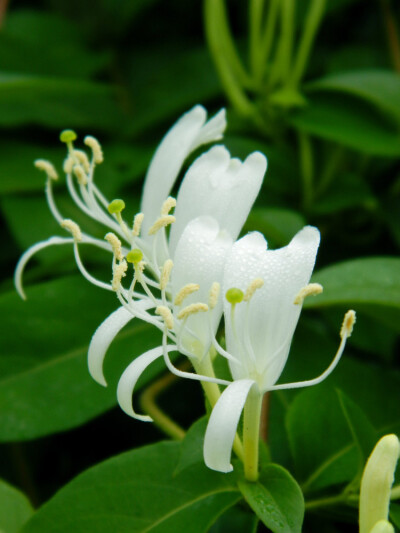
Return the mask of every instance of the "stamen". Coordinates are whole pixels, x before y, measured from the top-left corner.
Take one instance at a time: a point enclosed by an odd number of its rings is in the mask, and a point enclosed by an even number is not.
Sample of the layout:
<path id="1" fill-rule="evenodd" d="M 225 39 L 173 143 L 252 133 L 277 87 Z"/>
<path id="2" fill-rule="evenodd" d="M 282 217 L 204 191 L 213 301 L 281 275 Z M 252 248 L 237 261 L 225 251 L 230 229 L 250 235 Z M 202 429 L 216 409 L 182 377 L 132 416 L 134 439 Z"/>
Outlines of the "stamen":
<path id="1" fill-rule="evenodd" d="M 63 167 L 64 172 L 67 174 L 71 174 L 73 169 L 74 163 L 74 158 L 69 155 L 68 155 L 64 162 Z"/>
<path id="2" fill-rule="evenodd" d="M 172 330 L 174 326 L 174 323 L 172 314 L 169 308 L 165 306 L 158 306 L 155 311 L 156 313 L 157 314 L 161 316 L 167 328 L 167 329 Z"/>
<path id="3" fill-rule="evenodd" d="M 346 337 L 350 337 L 352 333 L 354 324 L 355 324 L 356 320 L 356 314 L 354 310 L 349 310 L 345 315 L 342 326 L 340 332 L 340 336 L 342 339 Z"/>
<path id="4" fill-rule="evenodd" d="M 143 213 L 139 213 L 135 215 L 133 223 L 132 235 L 137 238 L 140 234 L 140 232 L 142 224 L 144 218 L 144 214 Z"/>
<path id="5" fill-rule="evenodd" d="M 82 166 L 84 170 L 88 173 L 90 170 L 90 163 L 86 153 L 82 150 L 77 150 L 76 148 L 73 152 L 73 153 L 76 158 Z"/>
<path id="6" fill-rule="evenodd" d="M 83 186 L 85 186 L 87 183 L 87 176 L 82 166 L 80 165 L 74 165 L 73 170 L 73 172 L 77 179 L 79 184 Z"/>
<path id="7" fill-rule="evenodd" d="M 216 306 L 218 302 L 220 291 L 220 285 L 218 282 L 214 282 L 211 287 L 209 295 L 209 308 L 213 310 Z"/>
<path id="8" fill-rule="evenodd" d="M 309 296 L 315 296 L 322 293 L 323 291 L 323 286 L 317 283 L 311 283 L 302 288 L 296 296 L 293 303 L 296 305 L 302 305 L 304 301 L 305 298 Z"/>
<path id="9" fill-rule="evenodd" d="M 193 314 L 195 314 L 199 312 L 207 312 L 209 309 L 208 305 L 204 303 L 194 303 L 189 305 L 184 308 L 178 313 L 177 317 L 179 320 L 184 319 L 188 317 Z"/>
<path id="10" fill-rule="evenodd" d="M 254 294 L 256 290 L 260 289 L 264 284 L 264 280 L 261 278 L 256 278 L 251 282 L 247 288 L 243 297 L 243 301 L 248 302 L 250 301 Z"/>
<path id="11" fill-rule="evenodd" d="M 46 160 L 41 159 L 37 159 L 34 163 L 35 167 L 42 171 L 46 172 L 47 175 L 49 179 L 57 180 L 58 178 L 58 174 L 53 164 L 50 162 Z"/>
<path id="12" fill-rule="evenodd" d="M 161 209 L 161 215 L 162 217 L 168 215 L 171 209 L 175 207 L 176 205 L 176 199 L 172 197 L 168 197 L 164 202 Z"/>
<path id="13" fill-rule="evenodd" d="M 76 242 L 80 242 L 82 239 L 82 235 L 81 230 L 78 224 L 77 224 L 73 221 L 69 219 L 66 219 L 61 222 L 61 227 L 62 227 L 71 233 L 73 237 Z"/>
<path id="14" fill-rule="evenodd" d="M 160 288 L 161 290 L 165 290 L 169 281 L 170 276 L 173 266 L 173 262 L 171 259 L 167 259 L 169 260 L 166 260 L 163 266 L 160 278 Z"/>
<path id="15" fill-rule="evenodd" d="M 139 249 L 137 248 L 132 250 L 126 255 L 126 259 L 129 263 L 133 263 L 135 265 L 139 264 L 142 261 L 143 257 L 143 252 Z"/>
<path id="16" fill-rule="evenodd" d="M 65 143 L 67 144 L 71 143 L 77 139 L 77 134 L 72 130 L 63 130 L 60 135 L 60 141 Z"/>
<path id="17" fill-rule="evenodd" d="M 96 164 L 101 164 L 104 160 L 104 158 L 101 146 L 99 142 L 95 137 L 91 136 L 86 136 L 84 139 L 84 144 L 91 148 L 93 154 L 93 158 Z"/>
<path id="18" fill-rule="evenodd" d="M 181 305 L 184 300 L 190 295 L 200 289 L 200 285 L 194 283 L 190 283 L 181 288 L 175 297 L 174 304 L 177 306 Z"/>
<path id="19" fill-rule="evenodd" d="M 108 208 L 107 208 L 110 214 L 119 214 L 122 212 L 125 207 L 125 202 L 121 199 L 114 199 L 108 206 Z"/>
<path id="20" fill-rule="evenodd" d="M 175 216 L 169 215 L 165 215 L 156 220 L 156 222 L 151 227 L 148 232 L 148 235 L 153 235 L 157 233 L 160 229 L 169 225 L 175 222 L 176 220 Z"/>
<path id="21" fill-rule="evenodd" d="M 228 302 L 233 305 L 242 302 L 243 298 L 244 298 L 244 294 L 242 290 L 237 288 L 231 288 L 226 292 L 225 296 Z"/>
<path id="22" fill-rule="evenodd" d="M 117 236 L 113 233 L 109 232 L 104 237 L 107 242 L 111 245 L 113 253 L 117 261 L 122 261 L 123 257 L 122 250 L 122 246 L 121 242 Z"/>
<path id="23" fill-rule="evenodd" d="M 126 261 L 122 260 L 119 264 L 114 267 L 113 271 L 112 288 L 114 291 L 118 291 L 120 287 L 122 279 L 122 278 L 126 276 L 127 268 L 128 270 L 128 265 Z"/>

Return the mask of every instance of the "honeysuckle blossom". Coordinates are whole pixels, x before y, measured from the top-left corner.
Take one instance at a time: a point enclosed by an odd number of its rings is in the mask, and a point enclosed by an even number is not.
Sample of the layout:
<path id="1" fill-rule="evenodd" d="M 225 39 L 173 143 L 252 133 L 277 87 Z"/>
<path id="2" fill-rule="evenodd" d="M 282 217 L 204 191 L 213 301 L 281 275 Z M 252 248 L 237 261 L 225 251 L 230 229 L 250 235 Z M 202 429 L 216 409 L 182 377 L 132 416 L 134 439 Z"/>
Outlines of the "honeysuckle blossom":
<path id="1" fill-rule="evenodd" d="M 365 467 L 361 481 L 360 491 L 359 518 L 360 533 L 394 533 L 394 529 L 388 520 L 391 491 L 397 463 L 400 453 L 400 443 L 398 438 L 394 433 L 381 438 L 376 445 L 369 458 Z"/>
<path id="2" fill-rule="evenodd" d="M 145 320 L 163 332 L 162 343 L 135 359 L 122 375 L 118 386 L 117 395 L 122 408 L 131 415 L 142 420 L 150 420 L 147 416 L 137 415 L 132 408 L 132 393 L 138 378 L 145 368 L 157 358 L 163 356 L 168 367 L 177 375 L 227 384 L 221 380 L 216 380 L 206 359 L 222 313 L 222 302 L 217 296 L 226 258 L 241 228 L 258 193 L 266 168 L 266 158 L 256 151 L 243 162 L 231 156 L 224 146 L 215 146 L 196 159 L 186 172 L 176 200 L 168 196 L 188 155 L 201 145 L 221 139 L 226 123 L 224 109 L 207 122 L 204 107 L 196 106 L 179 120 L 166 135 L 155 153 L 146 176 L 140 213 L 135 216 L 131 227 L 123 218 L 124 202 L 119 199 L 109 202 L 94 183 L 94 168 L 104 160 L 100 144 L 92 137 L 85 138 L 85 144 L 93 151 L 90 162 L 85 152 L 74 148 L 75 133 L 68 130 L 62 133 L 61 140 L 67 144 L 68 154 L 64 164 L 68 189 L 73 200 L 84 213 L 105 226 L 107 230 L 104 241 L 87 235 L 74 221 L 64 219 L 57 207 L 53 194 L 52 183 L 58 176 L 51 163 L 38 159 L 36 166 L 47 173 L 46 195 L 51 212 L 61 227 L 70 233 L 69 237 L 52 237 L 31 247 L 21 258 L 16 270 L 15 281 L 19 293 L 23 297 L 22 274 L 27 261 L 38 251 L 51 245 L 72 244 L 78 268 L 89 281 L 102 288 L 115 292 L 122 305 L 102 323 L 93 336 L 88 353 L 89 370 L 93 378 L 102 385 L 106 385 L 103 369 L 103 361 L 109 345 L 121 329 L 134 318 Z M 108 283 L 97 279 L 88 272 L 81 259 L 79 250 L 80 244 L 92 244 L 112 253 L 112 282 Z M 178 351 L 188 356 L 199 375 L 180 371 L 173 366 L 168 355 L 172 351 Z"/>
<path id="3" fill-rule="evenodd" d="M 204 444 L 204 459 L 209 468 L 223 472 L 231 471 L 230 457 L 233 442 L 241 414 L 244 408 L 244 447 L 258 447 L 258 430 L 262 396 L 268 391 L 309 386 L 319 383 L 334 369 L 344 349 L 346 338 L 350 335 L 355 316 L 353 310 L 347 314 L 342 328 L 340 348 L 329 368 L 320 377 L 308 381 L 276 385 L 286 363 L 293 334 L 297 324 L 304 297 L 323 291 L 319 284 L 309 284 L 321 236 L 316 228 L 308 226 L 299 232 L 286 247 L 276 250 L 267 250 L 267 243 L 259 232 L 250 233 L 235 243 L 226 261 L 223 278 L 223 290 L 226 295 L 224 306 L 226 351 L 213 341 L 221 355 L 229 356 L 229 365 L 234 381 L 226 388 L 212 411 L 206 432 Z M 254 449 L 254 460 L 248 462 L 246 476 L 250 479 L 257 477 L 257 450 Z"/>

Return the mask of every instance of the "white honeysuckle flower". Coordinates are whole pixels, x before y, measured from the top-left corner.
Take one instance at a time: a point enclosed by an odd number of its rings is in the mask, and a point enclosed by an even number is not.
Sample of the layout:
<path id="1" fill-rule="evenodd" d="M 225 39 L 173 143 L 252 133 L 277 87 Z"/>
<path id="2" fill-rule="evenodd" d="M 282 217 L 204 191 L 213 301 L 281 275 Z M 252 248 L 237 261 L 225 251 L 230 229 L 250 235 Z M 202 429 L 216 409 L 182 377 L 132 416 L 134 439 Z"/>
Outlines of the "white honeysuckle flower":
<path id="1" fill-rule="evenodd" d="M 227 297 L 224 304 L 226 350 L 222 349 L 214 338 L 214 344 L 221 355 L 230 356 L 229 365 L 234 381 L 225 389 L 213 410 L 207 427 L 204 444 L 204 456 L 206 465 L 217 471 L 228 472 L 232 470 L 230 459 L 233 441 L 241 414 L 252 390 L 260 408 L 262 396 L 266 391 L 303 387 L 317 384 L 330 374 L 338 362 L 344 349 L 346 339 L 350 335 L 355 318 L 354 311 L 348 311 L 341 332 L 342 339 L 337 354 L 328 369 L 320 377 L 308 381 L 276 385 L 286 363 L 293 335 L 300 315 L 302 303 L 305 297 L 322 291 L 322 287 L 317 284 L 309 284 L 321 236 L 316 228 L 308 226 L 299 232 L 287 246 L 277 250 L 267 250 L 267 244 L 263 236 L 256 232 L 247 235 L 235 243 L 227 259 L 224 272 L 223 290 Z"/>
<path id="2" fill-rule="evenodd" d="M 394 529 L 388 520 L 392 485 L 394 480 L 394 476 L 400 453 L 400 443 L 398 437 L 392 433 L 384 436 L 379 440 L 367 461 L 363 474 L 360 487 L 359 518 L 360 533 L 394 533 Z"/>

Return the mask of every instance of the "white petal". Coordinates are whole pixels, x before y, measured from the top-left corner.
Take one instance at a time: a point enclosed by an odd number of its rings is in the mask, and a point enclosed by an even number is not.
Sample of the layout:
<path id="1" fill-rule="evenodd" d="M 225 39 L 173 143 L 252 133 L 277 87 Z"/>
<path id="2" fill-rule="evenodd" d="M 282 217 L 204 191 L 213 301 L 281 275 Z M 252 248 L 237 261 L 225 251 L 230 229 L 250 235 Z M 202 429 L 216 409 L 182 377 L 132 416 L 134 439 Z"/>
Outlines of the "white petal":
<path id="1" fill-rule="evenodd" d="M 230 318 L 231 306 L 225 301 L 226 330 L 228 351 L 239 359 L 241 353 L 249 362 L 248 350 L 241 350 L 239 344 L 246 346 L 246 330 L 255 356 L 255 370 L 265 378 L 260 385 L 265 390 L 277 381 L 286 363 L 292 337 L 302 308 L 293 302 L 299 290 L 309 282 L 312 273 L 319 244 L 320 236 L 316 228 L 308 226 L 299 232 L 286 247 L 276 250 L 266 250 L 266 243 L 261 234 L 255 233 L 245 236 L 234 245 L 227 261 L 224 276 L 224 292 L 231 287 L 237 287 L 245 291 L 249 283 L 256 278 L 261 278 L 265 281 L 263 287 L 255 292 L 249 306 L 249 313 L 246 327 L 246 302 L 236 306 L 236 328 L 241 342 L 236 342 L 232 329 Z M 232 365 L 231 369 L 235 379 L 242 378 L 245 365 L 240 368 Z"/>
<path id="2" fill-rule="evenodd" d="M 170 247 L 172 254 L 183 230 L 189 221 L 199 216 L 210 215 L 217 219 L 221 228 L 227 229 L 234 239 L 236 239 L 247 217 L 261 186 L 266 169 L 267 163 L 265 156 L 258 152 L 252 154 L 242 163 L 237 159 L 231 159 L 228 151 L 223 146 L 216 146 L 198 158 L 189 169 L 184 178 L 177 197 L 177 205 L 175 210 L 176 222 L 171 229 L 170 242 Z"/>
<path id="3" fill-rule="evenodd" d="M 53 245 L 68 244 L 74 244 L 74 238 L 65 238 L 54 236 L 47 240 L 37 243 L 26 250 L 19 260 L 15 270 L 14 277 L 14 283 L 17 291 L 22 299 L 26 299 L 25 293 L 23 289 L 23 282 L 22 284 L 23 273 L 26 265 L 29 261 L 36 253 L 45 248 Z"/>
<path id="4" fill-rule="evenodd" d="M 202 144 L 208 142 L 219 139 L 225 127 L 225 121 L 220 113 L 205 125 L 207 112 L 202 106 L 198 105 L 180 118 L 165 136 L 155 153 L 151 162 L 146 176 L 142 199 L 141 210 L 145 216 L 142 228 L 142 234 L 145 238 L 150 227 L 159 216 L 162 204 L 170 192 L 185 160 L 192 151 Z"/>
<path id="5" fill-rule="evenodd" d="M 217 221 L 211 217 L 199 217 L 188 224 L 178 243 L 174 258 L 174 267 L 171 274 L 172 292 L 174 297 L 182 287 L 190 283 L 196 283 L 200 285 L 200 290 L 192 294 L 185 299 L 182 306 L 197 302 L 202 302 L 208 304 L 210 288 L 213 282 L 222 283 L 223 270 L 226 258 L 232 246 L 232 238 L 225 232 L 221 232 Z M 202 312 L 188 317 L 187 326 L 201 339 L 203 351 L 208 351 L 211 342 L 209 330 L 207 313 Z M 218 325 L 222 311 L 222 300 L 213 310 L 213 325 L 215 331 Z M 186 339 L 190 344 L 190 338 Z M 184 346 L 191 351 L 187 345 Z"/>
<path id="6" fill-rule="evenodd" d="M 204 443 L 204 456 L 205 464 L 211 469 L 225 473 L 233 470 L 230 460 L 233 443 L 242 411 L 244 407 L 249 391 L 255 382 L 249 379 L 244 379 L 233 382 L 225 389 L 212 411 L 206 431 Z"/>
<path id="7" fill-rule="evenodd" d="M 102 324 L 98 327 L 93 336 L 90 343 L 88 353 L 88 369 L 93 379 L 103 386 L 108 386 L 103 373 L 103 363 L 107 350 L 114 339 L 119 332 L 134 316 L 128 310 L 123 307 L 120 307 L 105 319 Z"/>
<path id="8" fill-rule="evenodd" d="M 132 395 L 137 382 L 141 375 L 149 365 L 163 354 L 163 347 L 159 346 L 144 353 L 136 358 L 126 369 L 123 373 L 119 381 L 117 389 L 117 396 L 118 402 L 123 410 L 130 416 L 138 420 L 151 422 L 152 420 L 150 416 L 136 414 L 132 406 Z M 176 350 L 176 346 L 166 346 L 167 352 Z"/>

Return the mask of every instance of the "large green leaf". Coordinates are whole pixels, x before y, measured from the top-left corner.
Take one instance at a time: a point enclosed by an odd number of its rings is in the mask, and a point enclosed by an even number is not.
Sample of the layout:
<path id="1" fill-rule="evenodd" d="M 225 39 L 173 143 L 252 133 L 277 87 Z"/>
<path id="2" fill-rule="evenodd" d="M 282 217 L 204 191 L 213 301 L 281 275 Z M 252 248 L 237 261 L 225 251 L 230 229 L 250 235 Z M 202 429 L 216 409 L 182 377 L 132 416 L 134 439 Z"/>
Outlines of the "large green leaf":
<path id="1" fill-rule="evenodd" d="M 383 111 L 400 122 L 400 74 L 393 71 L 385 70 L 371 70 L 362 71 L 352 71 L 341 73 L 336 73 L 314 81 L 306 87 L 313 91 L 326 91 L 341 92 L 359 97 L 374 106 Z"/>
<path id="2" fill-rule="evenodd" d="M 84 280 L 76 276 L 38 285 L 27 289 L 28 301 L 24 303 L 14 292 L 1 296 L 0 301 L 0 315 L 2 323 L 2 334 L 0 342 L 0 441 L 6 441 L 30 439 L 75 427 L 106 411 L 116 404 L 115 391 L 116 382 L 124 369 L 133 358 L 146 350 L 156 346 L 161 340 L 154 328 L 142 322 L 132 321 L 119 335 L 111 347 L 105 361 L 105 374 L 110 384 L 106 390 L 94 382 L 88 373 L 86 358 L 88 344 L 95 329 L 117 305 L 114 294 L 93 287 Z M 156 362 L 145 375 L 141 382 L 142 386 L 164 367 Z"/>
<path id="3" fill-rule="evenodd" d="M 339 94 L 311 94 L 307 105 L 295 112 L 288 119 L 289 123 L 299 130 L 321 138 L 336 142 L 371 155 L 396 157 L 400 155 L 400 133 L 396 124 L 363 101 L 351 96 Z"/>
<path id="4" fill-rule="evenodd" d="M 256 483 L 244 481 L 239 481 L 239 487 L 245 499 L 261 521 L 274 533 L 301 533 L 304 511 L 304 499 L 300 488 L 295 480 L 288 471 L 279 465 L 269 464 L 261 471 L 259 479 Z"/>
<path id="5" fill-rule="evenodd" d="M 179 453 L 179 443 L 159 443 L 117 456 L 81 474 L 39 510 L 23 529 L 23 533 L 61 533 L 66 532 L 85 533 L 89 532 L 106 533 L 113 531 L 120 533 L 173 533 L 187 531 L 191 533 L 205 533 L 216 519 L 228 508 L 235 504 L 241 497 L 233 482 L 233 475 L 223 475 L 212 472 L 203 465 L 198 465 L 176 476 L 173 475 Z"/>
<path id="6" fill-rule="evenodd" d="M 4 127 L 36 124 L 63 129 L 67 127 L 80 128 L 93 128 L 105 130 L 114 130 L 122 125 L 123 118 L 122 113 L 116 105 L 112 89 L 108 86 L 103 84 L 85 81 L 22 75 L 9 75 L 1 74 L 0 79 L 0 126 Z"/>
<path id="7" fill-rule="evenodd" d="M 311 281 L 323 284 L 324 292 L 316 298 L 310 298 L 305 301 L 305 306 L 311 308 L 332 305 L 353 305 L 362 304 L 400 308 L 400 259 L 392 257 L 374 257 L 351 260 L 330 266 L 316 272 Z"/>
<path id="8" fill-rule="evenodd" d="M 20 530 L 22 526 L 30 517 L 33 513 L 32 507 L 26 496 L 16 489 L 0 479 L 0 533 L 16 533 Z"/>

